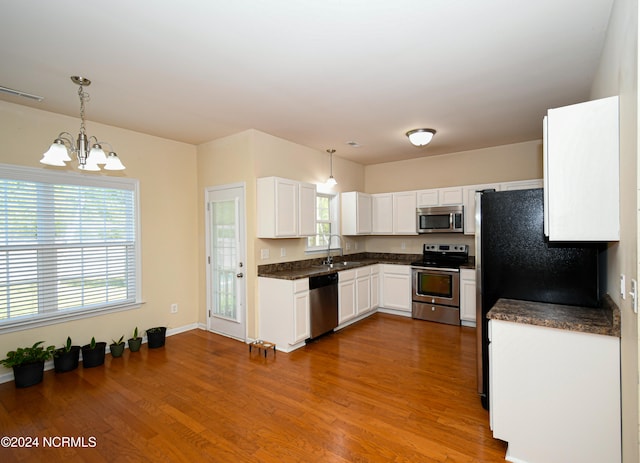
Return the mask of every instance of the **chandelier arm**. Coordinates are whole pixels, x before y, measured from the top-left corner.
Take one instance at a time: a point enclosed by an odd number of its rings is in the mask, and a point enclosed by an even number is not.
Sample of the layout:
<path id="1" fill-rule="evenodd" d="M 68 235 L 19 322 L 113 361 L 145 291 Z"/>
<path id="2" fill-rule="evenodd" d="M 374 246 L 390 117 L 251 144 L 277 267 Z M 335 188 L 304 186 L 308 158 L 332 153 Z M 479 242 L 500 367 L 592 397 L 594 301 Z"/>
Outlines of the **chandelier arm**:
<path id="1" fill-rule="evenodd" d="M 75 141 L 74 143 L 73 135 L 67 132 L 62 132 L 58 135 L 57 139 L 58 139 L 69 145 L 69 149 L 73 150 L 71 151 L 76 151 Z"/>

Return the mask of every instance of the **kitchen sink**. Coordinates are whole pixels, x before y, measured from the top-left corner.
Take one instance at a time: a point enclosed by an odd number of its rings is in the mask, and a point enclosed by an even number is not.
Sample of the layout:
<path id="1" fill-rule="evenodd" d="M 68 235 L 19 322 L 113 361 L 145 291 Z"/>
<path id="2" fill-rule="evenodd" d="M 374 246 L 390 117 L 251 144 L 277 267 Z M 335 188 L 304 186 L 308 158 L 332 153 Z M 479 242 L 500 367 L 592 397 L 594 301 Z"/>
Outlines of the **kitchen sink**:
<path id="1" fill-rule="evenodd" d="M 360 266 L 362 262 L 354 261 L 345 261 L 341 262 L 338 262 L 330 264 L 325 264 L 313 265 L 312 267 L 316 268 L 329 269 L 342 269 L 351 267 L 356 266 Z"/>

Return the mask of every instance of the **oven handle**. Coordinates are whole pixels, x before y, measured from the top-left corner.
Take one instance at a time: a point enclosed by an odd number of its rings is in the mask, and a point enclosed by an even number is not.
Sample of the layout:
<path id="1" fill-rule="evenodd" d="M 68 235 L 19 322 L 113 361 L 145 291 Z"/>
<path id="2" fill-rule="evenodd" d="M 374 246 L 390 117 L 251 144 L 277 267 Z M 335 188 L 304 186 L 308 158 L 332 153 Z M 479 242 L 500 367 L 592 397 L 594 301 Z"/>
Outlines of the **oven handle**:
<path id="1" fill-rule="evenodd" d="M 431 267 L 425 267 L 413 266 L 410 268 L 417 270 L 422 270 L 434 272 L 440 271 L 441 272 L 450 272 L 459 273 L 459 268 L 451 268 Z"/>

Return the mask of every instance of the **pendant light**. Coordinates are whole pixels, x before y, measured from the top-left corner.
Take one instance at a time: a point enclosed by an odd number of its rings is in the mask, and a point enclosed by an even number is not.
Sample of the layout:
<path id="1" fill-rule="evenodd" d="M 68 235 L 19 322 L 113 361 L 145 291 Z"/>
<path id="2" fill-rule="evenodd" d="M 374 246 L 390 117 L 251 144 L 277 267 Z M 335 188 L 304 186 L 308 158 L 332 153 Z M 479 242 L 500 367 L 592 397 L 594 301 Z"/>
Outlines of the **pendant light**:
<path id="1" fill-rule="evenodd" d="M 80 99 L 80 115 L 81 121 L 80 132 L 75 143 L 71 134 L 67 132 L 61 132 L 39 162 L 52 166 L 63 166 L 72 159 L 69 154 L 75 155 L 80 170 L 91 171 L 101 171 L 101 164 L 105 170 L 125 170 L 124 166 L 108 142 L 99 141 L 95 136 L 87 136 L 85 130 L 85 102 L 89 100 L 89 94 L 84 91 L 84 87 L 92 84 L 89 79 L 78 76 L 72 76 L 71 80 L 79 86 L 78 94 Z M 108 155 L 104 152 L 101 145 L 108 145 L 110 149 Z"/>
<path id="2" fill-rule="evenodd" d="M 334 187 L 337 183 L 337 182 L 333 176 L 332 161 L 332 157 L 336 150 L 334 149 L 327 149 L 326 151 L 329 153 L 330 157 L 330 175 L 326 182 L 326 184 L 330 187 Z"/>

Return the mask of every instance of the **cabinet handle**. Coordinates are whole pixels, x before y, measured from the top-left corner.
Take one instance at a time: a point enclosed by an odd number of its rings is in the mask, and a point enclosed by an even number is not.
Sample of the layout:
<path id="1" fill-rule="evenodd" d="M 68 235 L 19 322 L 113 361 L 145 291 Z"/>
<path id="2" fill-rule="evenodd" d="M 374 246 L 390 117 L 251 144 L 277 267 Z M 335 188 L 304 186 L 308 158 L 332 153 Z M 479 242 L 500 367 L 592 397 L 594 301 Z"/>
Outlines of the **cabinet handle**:
<path id="1" fill-rule="evenodd" d="M 236 276 L 238 278 L 242 278 L 244 276 L 243 273 L 237 273 Z"/>

